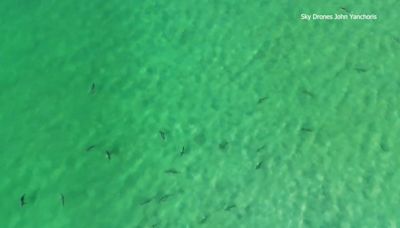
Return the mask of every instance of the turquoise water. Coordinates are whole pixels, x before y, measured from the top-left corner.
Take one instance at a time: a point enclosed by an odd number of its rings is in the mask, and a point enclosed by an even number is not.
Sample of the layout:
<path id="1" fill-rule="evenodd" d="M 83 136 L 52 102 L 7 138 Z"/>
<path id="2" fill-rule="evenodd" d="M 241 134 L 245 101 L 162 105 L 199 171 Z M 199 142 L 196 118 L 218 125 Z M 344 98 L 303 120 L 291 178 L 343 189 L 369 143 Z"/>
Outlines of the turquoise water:
<path id="1" fill-rule="evenodd" d="M 126 227 L 384 227 L 399 227 L 400 175 L 397 170 L 400 164 L 398 136 L 400 132 L 399 97 L 400 3 L 395 1 L 374 2 L 370 0 L 346 2 L 336 1 L 194 1 L 124 0 L 100 1 L 2 0 L 0 4 L 0 139 L 0 227 L 93 227 L 97 228 Z M 341 6 L 350 12 L 378 14 L 378 21 L 301 21 L 300 13 L 345 13 Z M 26 205 L 20 207 L 22 194 Z"/>

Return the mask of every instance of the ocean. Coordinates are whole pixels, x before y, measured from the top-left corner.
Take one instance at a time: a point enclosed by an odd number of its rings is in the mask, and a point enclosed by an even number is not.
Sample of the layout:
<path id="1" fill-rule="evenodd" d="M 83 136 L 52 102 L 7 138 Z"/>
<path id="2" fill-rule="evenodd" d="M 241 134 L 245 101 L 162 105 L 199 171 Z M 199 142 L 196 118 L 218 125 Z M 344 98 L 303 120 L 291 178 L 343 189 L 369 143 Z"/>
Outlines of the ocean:
<path id="1" fill-rule="evenodd" d="M 171 228 L 207 227 L 212 228 L 317 227 L 399 227 L 400 175 L 396 170 L 400 166 L 399 143 L 400 40 L 399 21 L 400 2 L 391 0 L 378 2 L 369 0 L 359 1 L 212 1 L 112 0 L 108 1 L 2 0 L 0 6 L 0 228 L 140 228 L 144 227 Z M 337 20 L 312 15 L 348 15 L 347 19 Z M 362 15 L 354 19 L 349 14 Z"/>

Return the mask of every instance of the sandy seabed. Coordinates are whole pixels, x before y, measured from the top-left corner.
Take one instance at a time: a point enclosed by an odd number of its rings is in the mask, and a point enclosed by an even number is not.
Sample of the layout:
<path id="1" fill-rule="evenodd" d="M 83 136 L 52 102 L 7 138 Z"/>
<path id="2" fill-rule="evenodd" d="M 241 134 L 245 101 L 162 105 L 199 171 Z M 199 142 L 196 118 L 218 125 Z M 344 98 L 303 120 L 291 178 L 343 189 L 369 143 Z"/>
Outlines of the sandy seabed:
<path id="1" fill-rule="evenodd" d="M 398 210 L 400 192 L 399 157 L 399 65 L 400 35 L 398 31 L 399 7 L 397 3 L 350 2 L 343 6 L 336 2 L 255 1 L 245 4 L 235 1 L 180 2 L 144 1 L 60 1 L 19 1 L 0 2 L 0 148 L 1 153 L 0 166 L 0 227 L 76 227 L 117 228 L 146 227 L 396 227 L 400 224 Z M 380 20 L 336 22 L 301 21 L 300 13 L 343 13 L 342 7 L 356 14 L 375 12 Z M 20 208 L 20 198 L 24 193 L 26 205 Z"/>

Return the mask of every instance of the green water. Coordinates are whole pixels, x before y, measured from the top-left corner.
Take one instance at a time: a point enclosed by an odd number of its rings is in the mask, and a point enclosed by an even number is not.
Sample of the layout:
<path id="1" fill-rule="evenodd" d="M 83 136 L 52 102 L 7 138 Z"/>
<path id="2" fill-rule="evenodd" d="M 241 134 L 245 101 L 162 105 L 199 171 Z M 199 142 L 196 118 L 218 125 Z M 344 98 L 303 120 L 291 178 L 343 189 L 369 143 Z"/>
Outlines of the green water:
<path id="1" fill-rule="evenodd" d="M 202 227 L 220 228 L 231 227 L 400 227 L 400 175 L 397 171 L 400 164 L 399 122 L 400 60 L 399 2 L 392 0 L 378 2 L 370 0 L 358 1 L 234 1 L 230 0 L 210 1 L 113 0 L 109 1 L 1 0 L 0 8 L 0 228 L 59 228 Z M 357 13 L 376 13 L 380 19 L 373 21 L 303 21 L 299 19 L 301 13 L 343 13 L 342 7 Z M 26 204 L 21 208 L 20 197 L 24 194 Z"/>

